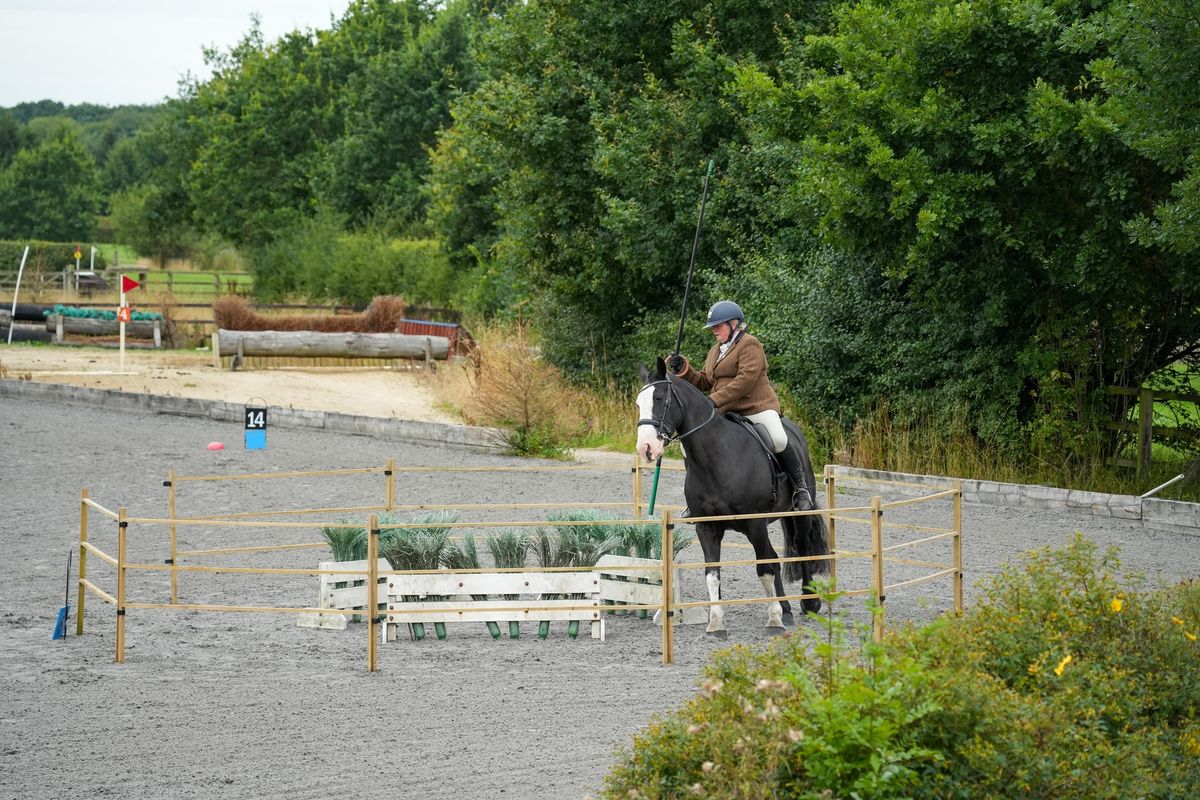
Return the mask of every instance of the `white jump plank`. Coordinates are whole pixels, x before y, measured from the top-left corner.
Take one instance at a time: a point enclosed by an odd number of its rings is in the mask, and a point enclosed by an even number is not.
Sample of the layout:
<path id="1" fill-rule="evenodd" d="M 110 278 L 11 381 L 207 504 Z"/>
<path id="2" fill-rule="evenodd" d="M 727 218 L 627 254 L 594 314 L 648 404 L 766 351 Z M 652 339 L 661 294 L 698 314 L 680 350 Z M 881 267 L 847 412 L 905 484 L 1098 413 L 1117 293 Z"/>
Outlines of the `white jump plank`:
<path id="1" fill-rule="evenodd" d="M 600 599 L 619 603 L 642 604 L 662 604 L 662 585 L 642 584 L 630 582 L 610 580 L 600 580 Z"/>
<path id="2" fill-rule="evenodd" d="M 465 604 L 461 601 L 432 601 L 389 603 L 389 610 L 403 610 L 403 613 L 390 613 L 386 616 L 389 622 L 403 623 L 416 622 L 468 622 L 513 621 L 574 620 L 590 621 L 600 619 L 601 610 L 598 601 L 577 600 L 491 600 Z M 487 610 L 466 610 L 472 605 L 487 605 Z M 594 607 L 586 609 L 564 607 L 585 605 L 590 603 Z M 537 608 L 529 609 L 535 603 Z"/>
<path id="3" fill-rule="evenodd" d="M 523 572 L 519 573 L 495 573 L 408 575 L 389 576 L 388 594 L 416 596 L 462 594 L 513 595 L 564 594 L 595 594 L 600 586 L 598 576 L 591 572 Z"/>

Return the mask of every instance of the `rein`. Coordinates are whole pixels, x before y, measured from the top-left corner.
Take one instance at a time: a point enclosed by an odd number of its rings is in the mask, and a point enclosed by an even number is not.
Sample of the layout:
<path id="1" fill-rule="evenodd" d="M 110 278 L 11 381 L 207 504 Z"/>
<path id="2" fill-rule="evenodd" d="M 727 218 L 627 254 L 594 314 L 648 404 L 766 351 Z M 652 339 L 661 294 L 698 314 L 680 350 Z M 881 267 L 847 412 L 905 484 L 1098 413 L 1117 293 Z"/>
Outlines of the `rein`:
<path id="1" fill-rule="evenodd" d="M 668 445 L 674 441 L 681 441 L 707 425 L 716 417 L 716 407 L 713 403 L 709 417 L 698 425 L 683 433 L 671 435 L 663 431 L 667 412 L 670 407 L 672 396 L 682 408 L 683 404 L 679 399 L 676 389 L 669 379 L 664 379 L 646 384 L 648 386 L 654 386 L 660 384 L 666 384 L 669 390 L 661 419 L 645 418 L 639 419 L 637 425 L 649 424 L 655 427 L 659 439 Z"/>

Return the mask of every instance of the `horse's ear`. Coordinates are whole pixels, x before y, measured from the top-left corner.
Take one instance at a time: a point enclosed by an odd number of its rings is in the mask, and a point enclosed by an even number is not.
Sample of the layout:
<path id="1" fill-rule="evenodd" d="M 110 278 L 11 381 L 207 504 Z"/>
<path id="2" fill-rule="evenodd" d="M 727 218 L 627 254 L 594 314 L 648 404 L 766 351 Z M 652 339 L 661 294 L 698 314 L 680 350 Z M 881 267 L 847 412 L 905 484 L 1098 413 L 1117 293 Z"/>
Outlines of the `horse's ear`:
<path id="1" fill-rule="evenodd" d="M 645 365 L 639 363 L 639 372 L 641 380 L 645 384 L 649 382 L 649 372 Z"/>
<path id="2" fill-rule="evenodd" d="M 665 361 L 662 357 L 658 357 L 656 361 L 655 372 L 655 380 L 661 380 L 665 379 L 667 370 Z"/>

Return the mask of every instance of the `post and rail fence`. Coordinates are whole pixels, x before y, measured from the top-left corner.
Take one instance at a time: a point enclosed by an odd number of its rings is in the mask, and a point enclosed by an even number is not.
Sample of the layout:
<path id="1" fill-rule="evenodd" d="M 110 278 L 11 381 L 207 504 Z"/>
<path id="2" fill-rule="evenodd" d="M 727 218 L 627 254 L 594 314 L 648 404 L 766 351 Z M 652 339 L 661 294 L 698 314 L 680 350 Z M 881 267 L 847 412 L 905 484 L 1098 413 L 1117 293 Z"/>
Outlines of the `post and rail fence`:
<path id="1" fill-rule="evenodd" d="M 1176 402 L 1193 404 L 1197 410 L 1196 417 L 1200 420 L 1200 394 L 1175 392 L 1138 387 L 1108 386 L 1108 392 L 1122 399 L 1120 413 L 1121 421 L 1108 422 L 1108 428 L 1125 434 L 1134 434 L 1136 438 L 1135 458 L 1131 459 L 1118 454 L 1109 458 L 1106 463 L 1113 466 L 1136 468 L 1139 474 L 1146 472 L 1151 464 L 1154 438 L 1200 441 L 1200 431 L 1195 428 L 1155 424 L 1155 404 L 1161 402 Z M 1124 398 L 1134 398 L 1131 402 Z"/>
<path id="2" fill-rule="evenodd" d="M 181 574 L 234 573 L 249 575 L 323 575 L 365 579 L 368 671 L 377 670 L 379 625 L 404 619 L 403 603 L 380 610 L 379 581 L 413 575 L 447 575 L 512 572 L 504 569 L 426 570 L 381 570 L 378 559 L 379 530 L 429 527 L 430 523 L 380 524 L 378 513 L 406 510 L 512 510 L 581 508 L 631 509 L 630 520 L 554 521 L 554 525 L 658 524 L 661 548 L 661 594 L 654 603 L 619 603 L 602 605 L 603 612 L 656 610 L 662 623 L 662 663 L 675 663 L 674 624 L 680 622 L 686 608 L 809 600 L 817 595 L 804 593 L 781 597 L 728 598 L 685 602 L 677 599 L 676 574 L 683 570 L 821 560 L 830 561 L 830 577 L 836 582 L 838 561 L 857 559 L 870 561 L 870 586 L 835 588 L 839 596 L 875 596 L 882 607 L 888 594 L 903 588 L 950 577 L 954 612 L 963 612 L 962 491 L 959 481 L 926 495 L 887 502 L 876 493 L 865 506 L 837 507 L 838 488 L 844 483 L 893 485 L 929 492 L 929 486 L 838 475 L 835 465 L 824 468 L 827 507 L 810 511 L 686 519 L 686 523 L 771 517 L 821 515 L 828 519 L 830 555 L 754 560 L 729 560 L 714 564 L 676 561 L 674 538 L 679 506 L 664 506 L 659 520 L 645 517 L 642 472 L 653 466 L 637 462 L 632 469 L 632 501 L 571 503 L 397 503 L 396 475 L 403 472 L 596 471 L 629 469 L 620 465 L 573 465 L 530 467 L 397 467 L 393 459 L 383 466 L 355 469 L 227 475 L 182 476 L 169 469 L 166 480 L 168 517 L 132 517 L 124 506 L 112 511 L 94 500 L 86 487 L 81 490 L 76 634 L 84 634 L 86 599 L 89 593 L 116 607 L 115 662 L 124 663 L 127 611 L 167 610 L 329 615 L 330 608 L 180 602 L 178 580 Z M 183 551 L 178 547 L 177 529 L 182 526 L 272 529 L 309 529 L 346 524 L 344 520 L 282 521 L 278 517 L 301 515 L 340 515 L 369 512 L 366 566 L 348 569 L 235 566 L 197 563 L 209 555 L 241 556 L 289 550 L 327 548 L 327 542 L 243 545 Z M 180 517 L 176 512 L 179 486 L 195 482 L 257 480 L 382 474 L 386 480 L 379 505 L 231 512 Z M 132 562 L 128 556 L 130 526 L 166 528 L 168 540 L 167 558 L 161 563 Z M 941 527 L 892 521 L 884 517 L 895 509 L 939 501 L 951 502 L 950 526 Z M 167 603 L 129 599 L 127 575 L 131 573 L 168 572 L 170 589 Z M 547 525 L 546 519 L 435 523 L 440 528 L 534 527 Z M 110 554 L 96 544 L 93 514 L 117 523 L 116 555 Z M 950 540 L 949 560 L 933 561 L 902 555 L 901 551 Z M 869 530 L 869 546 L 841 548 L 837 539 L 846 525 L 863 525 Z M 89 571 L 89 556 L 115 570 L 115 588 L 106 591 Z M 888 583 L 886 571 L 889 564 L 927 572 Z M 466 614 L 488 610 L 487 601 L 462 601 L 460 609 L 450 606 L 441 610 Z M 582 598 L 576 607 L 557 602 L 556 611 L 595 609 L 596 601 Z M 884 636 L 884 616 L 880 610 L 873 617 L 873 635 L 877 641 Z M 539 573 L 594 571 L 595 567 L 540 567 Z M 645 563 L 627 567 L 607 566 L 605 572 L 629 571 L 637 575 L 647 574 Z M 919 537 L 905 541 L 889 540 L 885 531 L 914 531 Z M 537 599 L 524 601 L 521 610 L 535 614 L 541 607 Z"/>

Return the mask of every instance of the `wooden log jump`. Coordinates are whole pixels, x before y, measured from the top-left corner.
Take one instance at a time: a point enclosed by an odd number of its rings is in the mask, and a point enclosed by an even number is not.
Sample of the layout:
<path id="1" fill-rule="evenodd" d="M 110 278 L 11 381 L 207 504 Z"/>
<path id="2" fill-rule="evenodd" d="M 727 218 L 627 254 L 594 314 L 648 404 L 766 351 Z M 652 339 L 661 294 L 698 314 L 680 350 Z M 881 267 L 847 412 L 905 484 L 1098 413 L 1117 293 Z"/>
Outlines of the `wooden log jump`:
<path id="1" fill-rule="evenodd" d="M 286 331 L 236 331 L 220 329 L 213 336 L 214 363 L 218 365 L 221 356 L 235 356 L 241 358 L 246 356 L 335 358 L 420 359 L 447 359 L 449 354 L 449 341 L 448 337 L 386 333 L 378 333 Z"/>
<path id="2" fill-rule="evenodd" d="M 119 334 L 120 321 L 94 318 L 72 317 L 56 314 L 47 318 L 45 326 L 48 331 L 54 334 L 54 341 L 62 343 L 64 334 L 113 336 Z M 156 347 L 162 347 L 162 320 L 132 320 L 125 324 L 126 336 L 131 338 L 146 339 L 153 339 Z"/>

